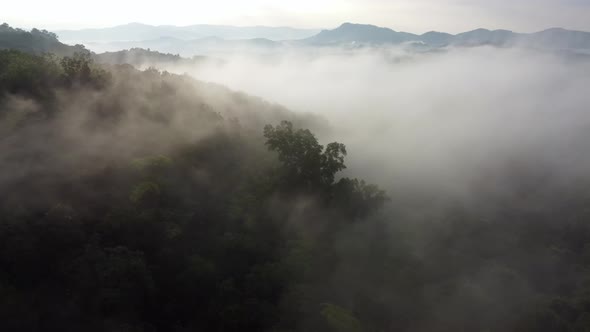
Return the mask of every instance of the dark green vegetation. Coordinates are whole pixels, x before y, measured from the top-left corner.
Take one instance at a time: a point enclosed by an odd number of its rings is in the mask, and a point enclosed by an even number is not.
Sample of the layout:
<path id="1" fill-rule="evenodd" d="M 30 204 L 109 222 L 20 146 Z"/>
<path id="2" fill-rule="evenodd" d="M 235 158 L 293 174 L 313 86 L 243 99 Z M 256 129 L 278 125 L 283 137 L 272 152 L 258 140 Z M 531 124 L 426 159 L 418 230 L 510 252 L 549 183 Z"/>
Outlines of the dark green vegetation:
<path id="1" fill-rule="evenodd" d="M 530 161 L 514 159 L 514 163 L 478 182 L 480 197 L 459 201 L 415 191 L 391 190 L 387 195 L 375 186 L 356 179 L 342 178 L 347 150 L 340 142 L 321 145 L 314 133 L 325 127 L 317 118 L 292 114 L 283 108 L 216 86 L 155 70 L 139 71 L 127 65 L 99 66 L 85 52 L 62 58 L 3 50 L 0 55 L 0 331 L 515 331 L 588 331 L 590 324 L 590 234 L 588 205 L 590 178 L 581 178 L 575 183 L 551 184 L 551 173 Z M 503 195 L 485 195 L 500 184 Z"/>
<path id="2" fill-rule="evenodd" d="M 2 161 L 0 219 L 0 299 L 3 331 L 80 330 L 265 330 L 281 326 L 293 328 L 303 321 L 301 309 L 315 307 L 314 324 L 326 324 L 321 315 L 324 298 L 304 288 L 319 287 L 323 276 L 311 266 L 326 267 L 334 254 L 332 230 L 352 225 L 386 202 L 384 192 L 356 180 L 335 178 L 336 173 L 344 168 L 344 146 L 333 142 L 324 149 L 309 130 L 294 129 L 291 121 L 267 127 L 262 137 L 262 120 L 291 114 L 258 100 L 153 70 L 143 72 L 124 66 L 101 69 L 85 54 L 59 60 L 11 51 L 0 51 L 1 133 Z M 278 151 L 279 161 L 264 146 L 265 139 L 269 149 Z M 303 231 L 307 224 L 314 226 L 312 232 Z"/>
<path id="3" fill-rule="evenodd" d="M 78 45 L 72 46 L 61 43 L 56 34 L 45 30 L 34 29 L 29 31 L 11 27 L 5 23 L 0 26 L 0 49 L 9 49 L 37 55 L 52 54 L 62 57 L 66 56 L 70 57 L 77 53 L 86 55 L 99 63 L 111 65 L 124 64 L 129 64 L 138 67 L 149 67 L 157 64 L 160 65 L 192 66 L 197 65 L 209 60 L 219 63 L 219 60 L 215 60 L 202 56 L 196 56 L 190 59 L 183 58 L 178 55 L 163 53 L 147 49 L 133 48 L 121 51 L 96 54 L 86 49 L 84 45 Z"/>
<path id="4" fill-rule="evenodd" d="M 30 53 L 52 53 L 62 55 L 74 55 L 72 53 L 84 51 L 84 46 L 80 45 L 72 46 L 66 45 L 58 41 L 56 34 L 43 30 L 34 29 L 30 31 L 26 31 L 21 29 L 10 27 L 8 24 L 4 23 L 0 27 L 0 49 L 14 49 Z"/>

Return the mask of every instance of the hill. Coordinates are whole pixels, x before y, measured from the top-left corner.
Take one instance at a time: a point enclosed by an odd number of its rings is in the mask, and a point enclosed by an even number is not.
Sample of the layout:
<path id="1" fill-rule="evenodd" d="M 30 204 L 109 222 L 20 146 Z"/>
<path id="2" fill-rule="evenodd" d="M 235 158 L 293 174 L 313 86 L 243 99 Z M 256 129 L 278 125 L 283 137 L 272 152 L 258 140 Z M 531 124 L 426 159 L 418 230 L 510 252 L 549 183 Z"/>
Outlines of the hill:
<path id="1" fill-rule="evenodd" d="M 416 40 L 417 36 L 412 34 L 401 32 L 397 32 L 387 28 L 383 28 L 371 25 L 345 23 L 333 30 L 323 30 L 318 34 L 305 40 L 306 43 L 313 45 L 335 45 L 345 43 L 375 44 L 394 43 L 399 43 Z"/>
<path id="2" fill-rule="evenodd" d="M 309 290 L 302 294 L 290 292 L 304 282 L 307 289 L 323 278 L 305 273 L 307 266 L 322 264 L 321 254 L 334 252 L 324 234 L 330 227 L 358 223 L 386 202 L 383 191 L 356 179 L 334 177 L 344 167 L 345 146 L 334 142 L 323 147 L 312 132 L 299 126 L 318 123 L 316 118 L 297 115 L 279 106 L 211 84 L 155 70 L 139 71 L 128 65 L 100 66 L 86 53 L 58 60 L 10 50 L 0 50 L 0 196 L 0 328 L 4 331 L 100 331 L 134 330 L 141 331 L 263 331 L 290 327 L 289 319 L 302 319 L 302 308 L 323 306 L 324 300 Z M 291 216 L 296 211 L 302 221 L 316 223 L 314 234 L 293 228 Z M 325 330 L 331 325 L 318 311 L 314 316 L 313 330 Z"/>
<path id="3" fill-rule="evenodd" d="M 137 68 L 157 67 L 166 66 L 190 66 L 203 64 L 212 61 L 218 62 L 221 60 L 214 60 L 208 57 L 202 56 L 195 56 L 191 58 L 184 58 L 177 54 L 165 53 L 139 48 L 131 48 L 131 49 L 112 52 L 107 52 L 93 55 L 95 60 L 100 63 L 115 65 L 118 64 L 130 64 Z"/>
<path id="4" fill-rule="evenodd" d="M 348 148 L 340 142 L 321 144 L 315 133 L 327 132 L 324 121 L 227 88 L 150 68 L 143 71 L 118 63 L 132 57 L 177 62 L 180 56 L 144 50 L 131 50 L 104 55 L 103 65 L 88 51 L 69 56 L 45 56 L 56 38 L 28 40 L 35 34 L 11 29 L 13 48 L 0 50 L 0 262 L 0 331 L 281 331 L 285 332 L 436 331 L 586 331 L 590 323 L 590 213 L 588 207 L 590 176 L 587 145 L 589 117 L 583 95 L 587 66 L 576 67 L 539 88 L 538 93 L 514 98 L 521 90 L 510 89 L 504 109 L 490 88 L 483 89 L 470 71 L 465 74 L 472 86 L 483 94 L 429 106 L 433 112 L 411 113 L 409 123 L 380 115 L 350 157 L 363 159 L 362 148 L 379 154 L 377 166 L 350 170 L 373 177 L 382 184 L 393 183 L 388 197 L 379 187 L 343 175 Z M 437 176 L 394 177 L 389 169 L 420 149 L 431 150 L 437 158 L 419 159 L 418 168 L 429 167 Z M 462 45 L 497 44 L 509 33 L 480 30 L 462 36 Z M 497 121 L 486 115 L 481 122 L 494 128 L 480 135 L 470 120 L 480 109 L 499 114 Z M 443 81 L 428 82 L 433 66 L 416 79 L 415 85 L 430 84 L 434 92 L 457 71 L 443 71 Z M 370 70 L 371 91 L 377 84 L 400 94 L 407 91 L 384 83 Z M 534 98 L 571 79 L 578 82 L 542 99 Z M 388 30 L 360 27 L 383 35 L 379 43 L 392 44 Z M 448 34 L 428 33 L 433 44 L 455 38 Z M 360 117 L 376 116 L 367 109 L 377 106 L 371 101 L 360 105 Z M 389 125 L 392 131 L 411 132 L 410 136 L 385 136 L 380 132 Z M 416 115 L 432 116 L 422 135 L 416 132 L 423 122 Z M 321 95 L 324 103 L 335 103 L 343 94 Z M 449 144 L 448 131 L 454 131 L 461 142 L 476 144 Z M 406 152 L 393 154 L 392 145 L 402 143 Z M 491 108 L 479 105 L 475 98 L 488 98 Z M 544 37 L 563 34 L 552 30 L 539 36 L 544 46 Z M 445 165 L 457 165 L 453 173 L 444 172 Z M 355 131 L 345 131 L 343 137 L 353 140 Z M 584 45 L 584 38 L 575 37 L 576 45 Z M 287 79 L 277 88 L 290 89 Z M 268 79 L 263 71 L 254 81 Z M 352 40 L 328 34 L 344 43 Z M 496 66 L 510 78 L 513 72 Z M 575 125 L 559 126 L 562 119 Z M 322 83 L 307 80 L 312 88 Z M 362 119 L 351 124 L 363 128 Z M 420 93 L 415 102 L 430 94 Z M 453 159 L 451 164 L 435 161 Z"/>
<path id="5" fill-rule="evenodd" d="M 146 68 L 151 66 L 168 65 L 176 65 L 180 66 L 195 65 L 211 62 L 219 63 L 220 60 L 210 58 L 203 56 L 193 56 L 189 58 L 182 57 L 177 54 L 164 53 L 148 49 L 134 48 L 125 49 L 119 48 L 115 52 L 95 53 L 88 50 L 82 45 L 69 46 L 59 41 L 56 34 L 45 30 L 33 29 L 29 31 L 11 27 L 5 23 L 0 26 L 0 49 L 16 50 L 30 54 L 40 55 L 45 54 L 52 54 L 59 57 L 72 56 L 76 53 L 87 54 L 99 63 L 114 65 L 119 64 L 129 64 L 139 68 Z M 156 47 L 165 48 L 161 44 L 157 44 Z"/>
<path id="6" fill-rule="evenodd" d="M 8 24 L 4 23 L 0 27 L 0 49 L 12 49 L 19 50 L 23 52 L 38 54 L 45 53 L 51 53 L 62 56 L 67 56 L 72 55 L 76 52 L 82 52 L 86 51 L 83 45 L 70 46 L 60 42 L 56 34 L 45 30 L 32 29 L 31 31 L 27 31 L 20 29 L 10 27 Z"/>

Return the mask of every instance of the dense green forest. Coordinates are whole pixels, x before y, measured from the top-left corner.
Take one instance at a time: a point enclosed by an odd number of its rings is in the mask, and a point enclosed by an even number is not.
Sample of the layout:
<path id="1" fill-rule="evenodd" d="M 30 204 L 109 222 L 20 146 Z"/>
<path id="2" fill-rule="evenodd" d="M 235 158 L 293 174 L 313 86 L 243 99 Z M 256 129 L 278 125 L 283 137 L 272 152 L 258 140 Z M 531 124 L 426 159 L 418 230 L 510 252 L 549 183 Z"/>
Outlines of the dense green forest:
<path id="1" fill-rule="evenodd" d="M 64 56 L 9 46 L 0 52 L 0 331 L 375 331 L 590 331 L 590 242 L 588 177 L 556 187 L 547 181 L 545 172 L 524 159 L 479 184 L 482 191 L 501 182 L 505 195 L 496 199 L 461 201 L 393 189 L 387 192 L 360 179 L 342 177 L 347 153 L 344 143 L 320 143 L 315 133 L 328 129 L 324 119 L 293 113 L 284 108 L 222 87 L 152 69 L 140 71 L 128 65 L 99 65 L 88 52 L 77 52 Z"/>
<path id="2" fill-rule="evenodd" d="M 7 23 L 3 23 L 0 27 L 0 49 L 14 49 L 29 53 L 51 53 L 64 56 L 68 56 L 72 55 L 76 52 L 86 51 L 83 45 L 69 46 L 59 42 L 57 35 L 46 30 L 33 29 L 28 31 L 17 28 L 10 27 Z"/>

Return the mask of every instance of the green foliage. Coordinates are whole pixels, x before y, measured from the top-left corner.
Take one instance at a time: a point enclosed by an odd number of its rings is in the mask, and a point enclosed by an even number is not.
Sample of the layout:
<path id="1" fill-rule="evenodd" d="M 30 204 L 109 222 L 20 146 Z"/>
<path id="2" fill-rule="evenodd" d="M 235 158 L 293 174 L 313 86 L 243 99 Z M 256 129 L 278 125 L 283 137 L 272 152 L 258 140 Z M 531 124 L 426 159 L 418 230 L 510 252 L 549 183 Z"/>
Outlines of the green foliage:
<path id="1" fill-rule="evenodd" d="M 322 304 L 321 314 L 324 318 L 332 330 L 338 332 L 359 332 L 363 331 L 360 321 L 349 311 L 343 308 L 333 304 Z"/>
<path id="2" fill-rule="evenodd" d="M 44 102 L 52 99 L 56 88 L 75 86 L 86 86 L 94 88 L 105 88 L 109 83 L 111 78 L 108 72 L 94 64 L 89 53 L 76 53 L 71 57 L 63 57 L 58 61 L 53 55 L 31 55 L 15 50 L 0 50 L 0 88 L 3 93 L 0 97 L 0 102 L 5 93 L 16 94 L 37 98 Z"/>
<path id="3" fill-rule="evenodd" d="M 378 186 L 372 184 L 368 184 L 363 180 L 344 178 L 335 183 L 333 194 L 333 204 L 346 210 L 348 214 L 355 218 L 363 218 L 382 207 L 388 199 L 389 199 L 384 191 L 378 188 Z"/>
<path id="4" fill-rule="evenodd" d="M 138 184 L 132 189 L 130 196 L 130 200 L 135 203 L 137 203 L 149 196 L 158 196 L 161 192 L 160 187 L 157 183 L 145 181 Z"/>
<path id="5" fill-rule="evenodd" d="M 325 149 L 308 129 L 294 129 L 292 122 L 284 121 L 279 125 L 275 127 L 268 125 L 264 128 L 264 135 L 266 139 L 266 144 L 269 150 L 278 152 L 278 158 L 282 165 L 279 172 L 281 184 L 284 190 L 291 192 L 301 190 L 321 196 L 333 207 L 354 219 L 362 218 L 379 209 L 388 199 L 384 191 L 380 190 L 376 185 L 367 184 L 363 180 L 344 178 L 335 183 L 335 177 L 337 173 L 345 169 L 344 158 L 347 152 L 344 144 L 335 142 L 327 145 Z"/>
<path id="6" fill-rule="evenodd" d="M 56 54 L 60 56 L 70 56 L 77 52 L 85 52 L 86 50 L 82 45 L 70 46 L 64 44 L 58 41 L 56 34 L 45 30 L 32 29 L 30 32 L 20 29 L 10 27 L 8 24 L 4 23 L 0 27 L 0 49 L 11 49 L 20 51 L 25 53 L 41 55 L 41 54 L 50 53 Z"/>
<path id="7" fill-rule="evenodd" d="M 57 83 L 58 78 L 61 73 L 61 69 L 53 60 L 50 56 L 37 56 L 25 54 L 14 50 L 0 50 L 0 88 L 4 93 L 21 94 L 29 95 L 40 98 L 46 98 L 52 95 L 52 90 L 47 88 Z"/>
<path id="8" fill-rule="evenodd" d="M 132 163 L 135 168 L 145 176 L 149 177 L 153 177 L 162 172 L 167 170 L 173 165 L 173 161 L 169 158 L 160 154 L 159 156 L 148 157 L 144 158 L 135 159 Z"/>
<path id="9" fill-rule="evenodd" d="M 139 68 L 151 67 L 153 66 L 161 68 L 168 65 L 172 65 L 193 66 L 198 65 L 210 59 L 204 56 L 196 56 L 190 59 L 184 58 L 176 54 L 162 53 L 148 49 L 136 48 L 130 48 L 132 49 L 113 52 L 107 52 L 93 55 L 97 62 L 104 64 L 118 65 L 121 64 L 129 64 Z"/>
<path id="10" fill-rule="evenodd" d="M 162 191 L 166 188 L 166 177 L 173 164 L 172 160 L 164 156 L 160 155 L 156 156 L 136 159 L 132 162 L 133 167 L 139 172 L 141 178 L 140 182 L 133 187 L 130 194 L 130 200 L 135 203 L 145 202 L 149 205 L 154 204 L 163 193 Z"/>
<path id="11" fill-rule="evenodd" d="M 590 234 L 587 185 L 564 185 L 564 191 L 540 187 L 540 194 L 472 202 L 469 198 L 458 202 L 429 193 L 411 193 L 398 188 L 386 210 L 376 213 L 390 198 L 380 189 L 359 179 L 339 178 L 347 148 L 338 142 L 322 146 L 310 129 L 296 129 L 290 121 L 264 127 L 264 142 L 259 133 L 264 122 L 297 117 L 273 108 L 269 117 L 254 112 L 267 104 L 221 90 L 214 90 L 228 105 L 208 99 L 211 86 L 155 70 L 140 72 L 127 66 L 111 67 L 106 76 L 117 75 L 117 81 L 103 80 L 103 69 L 84 54 L 65 59 L 4 50 L 0 52 L 0 128 L 12 128 L 0 136 L 0 330 L 5 331 L 472 331 L 588 331 L 590 313 Z M 246 114 L 239 126 L 219 115 L 223 108 Z M 521 173 L 501 189 L 510 193 L 531 179 Z M 11 34 L 27 34 L 2 25 Z M 34 30 L 50 41 L 53 36 Z"/>
<path id="12" fill-rule="evenodd" d="M 290 188 L 301 188 L 309 190 L 316 190 L 319 188 L 324 188 L 333 184 L 336 173 L 346 168 L 343 161 L 346 154 L 346 149 L 344 145 L 339 143 L 331 143 L 325 148 L 319 144 L 315 136 L 308 129 L 300 129 L 294 130 L 291 122 L 283 121 L 281 124 L 275 127 L 268 125 L 264 128 L 264 135 L 267 140 L 266 144 L 271 151 L 277 151 L 279 160 L 283 165 L 283 175 L 286 186 Z"/>
<path id="13" fill-rule="evenodd" d="M 90 53 L 86 52 L 82 53 L 76 53 L 71 57 L 63 57 L 60 62 L 63 70 L 63 78 L 66 84 L 71 85 L 91 85 L 97 88 L 101 88 L 107 85 L 110 79 L 109 73 L 95 65 Z"/>

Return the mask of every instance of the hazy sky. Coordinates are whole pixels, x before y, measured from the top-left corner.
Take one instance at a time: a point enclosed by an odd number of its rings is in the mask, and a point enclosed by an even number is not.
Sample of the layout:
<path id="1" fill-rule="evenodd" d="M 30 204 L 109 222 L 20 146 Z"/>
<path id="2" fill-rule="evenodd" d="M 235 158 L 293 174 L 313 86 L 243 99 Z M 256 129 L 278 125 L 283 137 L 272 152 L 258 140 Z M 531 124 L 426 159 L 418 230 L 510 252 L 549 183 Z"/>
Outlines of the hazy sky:
<path id="1" fill-rule="evenodd" d="M 306 0 L 216 0 L 212 1 L 190 0 L 143 1 L 135 0 L 105 0 L 88 2 L 67 0 L 47 0 L 13 1 L 8 0 L 2 5 L 0 20 L 15 26 L 26 28 L 36 27 L 50 29 L 101 27 L 136 22 L 155 24 L 187 25 L 200 23 L 242 25 L 263 25 L 326 28 L 333 28 L 344 22 L 369 23 L 410 32 L 423 32 L 431 30 L 458 32 L 480 27 L 491 28 L 504 28 L 522 32 L 535 31 L 551 27 L 561 27 L 590 31 L 590 0 Z"/>

